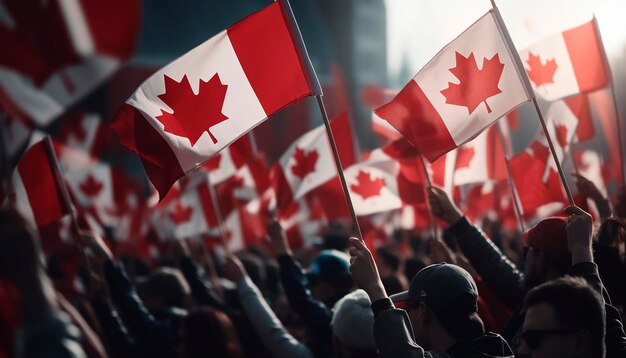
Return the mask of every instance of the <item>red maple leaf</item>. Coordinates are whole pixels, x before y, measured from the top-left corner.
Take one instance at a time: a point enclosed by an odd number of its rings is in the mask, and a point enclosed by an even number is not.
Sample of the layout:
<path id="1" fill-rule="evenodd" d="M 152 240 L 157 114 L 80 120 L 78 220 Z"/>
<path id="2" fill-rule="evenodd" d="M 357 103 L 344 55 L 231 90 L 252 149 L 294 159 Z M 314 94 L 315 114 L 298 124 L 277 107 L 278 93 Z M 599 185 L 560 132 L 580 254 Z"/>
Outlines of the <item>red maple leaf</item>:
<path id="1" fill-rule="evenodd" d="M 465 168 L 469 168 L 471 160 L 474 158 L 475 152 L 475 151 L 473 147 L 466 147 L 464 146 L 459 148 L 457 152 L 456 167 L 458 169 Z"/>
<path id="2" fill-rule="evenodd" d="M 214 145 L 219 141 L 210 131 L 212 127 L 228 119 L 222 112 L 223 103 L 228 85 L 223 85 L 217 72 L 209 81 L 200 81 L 198 95 L 194 94 L 186 75 L 182 77 L 181 81 L 177 82 L 166 75 L 164 76 L 166 92 L 158 96 L 163 102 L 173 109 L 173 113 L 166 112 L 161 110 L 162 114 L 156 117 L 164 126 L 165 131 L 175 135 L 187 138 L 193 147 L 204 132 L 208 133 Z"/>
<path id="3" fill-rule="evenodd" d="M 467 107 L 470 115 L 483 101 L 485 103 L 488 113 L 491 113 L 491 109 L 485 100 L 502 92 L 498 86 L 504 66 L 500 61 L 498 53 L 490 59 L 484 58 L 482 70 L 478 68 L 473 52 L 467 58 L 456 51 L 456 67 L 450 69 L 450 72 L 456 76 L 460 83 L 456 84 L 449 82 L 447 88 L 440 92 L 446 97 L 446 103 L 456 105 Z"/>
<path id="4" fill-rule="evenodd" d="M 191 218 L 194 209 L 190 206 L 186 207 L 185 208 L 179 200 L 175 205 L 173 210 L 169 214 L 172 221 L 177 225 L 179 225 L 189 221 Z"/>
<path id="5" fill-rule="evenodd" d="M 356 178 L 358 184 L 352 184 L 349 189 L 360 196 L 365 200 L 371 197 L 380 195 L 380 190 L 384 187 L 385 183 L 383 178 L 372 179 L 371 173 L 360 170 Z"/>
<path id="6" fill-rule="evenodd" d="M 291 168 L 293 175 L 297 176 L 301 180 L 309 174 L 315 171 L 315 167 L 319 156 L 317 151 L 313 150 L 306 152 L 302 149 L 296 146 L 295 152 L 293 156 L 295 163 Z"/>
<path id="7" fill-rule="evenodd" d="M 85 180 L 85 181 L 80 184 L 79 187 L 82 192 L 88 197 L 94 197 L 98 196 L 101 191 L 103 187 L 103 184 L 95 179 L 90 173 Z"/>
<path id="8" fill-rule="evenodd" d="M 554 127 L 557 141 L 561 147 L 561 148 L 565 148 L 567 145 L 569 141 L 568 140 L 568 131 L 566 126 L 562 124 L 555 124 Z"/>
<path id="9" fill-rule="evenodd" d="M 553 78 L 555 72 L 557 68 L 557 63 L 556 65 L 555 59 L 547 60 L 543 65 L 539 55 L 535 55 L 531 52 L 529 52 L 529 57 L 527 61 L 530 68 L 527 72 L 529 79 L 538 87 L 544 84 L 554 83 Z"/>

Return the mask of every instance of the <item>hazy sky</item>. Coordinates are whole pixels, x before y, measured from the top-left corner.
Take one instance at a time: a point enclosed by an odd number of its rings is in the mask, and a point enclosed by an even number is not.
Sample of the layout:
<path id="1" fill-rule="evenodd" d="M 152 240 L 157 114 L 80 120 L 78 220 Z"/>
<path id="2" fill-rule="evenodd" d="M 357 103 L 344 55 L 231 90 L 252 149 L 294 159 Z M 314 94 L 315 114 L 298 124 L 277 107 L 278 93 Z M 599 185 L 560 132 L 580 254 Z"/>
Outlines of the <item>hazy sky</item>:
<path id="1" fill-rule="evenodd" d="M 403 57 L 407 57 L 410 68 L 414 74 L 444 46 L 491 8 L 490 0 L 385 0 L 387 7 L 388 39 L 388 56 L 389 70 L 393 77 L 400 67 Z M 623 52 L 626 41 L 626 0 L 495 0 L 517 48 L 521 49 L 549 34 L 560 31 L 581 23 L 595 14 L 607 52 L 610 57 Z"/>

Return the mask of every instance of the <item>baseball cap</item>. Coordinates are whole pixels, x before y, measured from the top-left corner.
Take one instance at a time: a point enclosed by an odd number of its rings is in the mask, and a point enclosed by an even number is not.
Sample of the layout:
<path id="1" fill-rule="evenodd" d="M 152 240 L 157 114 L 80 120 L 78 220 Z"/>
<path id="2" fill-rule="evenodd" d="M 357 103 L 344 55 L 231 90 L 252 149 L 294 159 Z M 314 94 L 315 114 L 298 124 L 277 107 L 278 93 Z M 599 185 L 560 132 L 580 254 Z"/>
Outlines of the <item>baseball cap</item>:
<path id="1" fill-rule="evenodd" d="M 306 277 L 312 282 L 319 280 L 338 278 L 336 277 L 351 275 L 349 268 L 350 264 L 348 255 L 343 252 L 336 250 L 322 250 L 311 263 Z"/>
<path id="2" fill-rule="evenodd" d="M 452 264 L 442 263 L 427 266 L 418 272 L 411 281 L 409 290 L 390 296 L 397 308 L 407 309 L 412 302 L 424 302 L 431 308 L 441 312 L 464 314 L 477 312 L 477 306 L 478 290 L 475 282 L 469 273 L 461 267 Z"/>
<path id="3" fill-rule="evenodd" d="M 567 238 L 567 219 L 564 217 L 548 217 L 524 232 L 523 237 L 526 244 L 540 250 L 550 259 L 564 265 L 569 265 L 571 262 L 571 257 L 569 253 Z"/>

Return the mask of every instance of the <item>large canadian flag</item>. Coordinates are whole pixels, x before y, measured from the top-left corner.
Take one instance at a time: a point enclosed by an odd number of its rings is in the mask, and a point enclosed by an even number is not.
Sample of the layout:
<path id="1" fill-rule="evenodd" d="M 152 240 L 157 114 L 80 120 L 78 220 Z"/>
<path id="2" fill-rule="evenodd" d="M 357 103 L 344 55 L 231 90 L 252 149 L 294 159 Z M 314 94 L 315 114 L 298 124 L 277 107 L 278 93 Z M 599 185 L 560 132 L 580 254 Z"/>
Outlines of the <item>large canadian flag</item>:
<path id="1" fill-rule="evenodd" d="M 431 162 L 443 154 L 472 139 L 495 121 L 532 97 L 532 90 L 524 73 L 523 68 L 496 9 L 489 11 L 444 48 L 419 71 L 405 86 L 392 101 L 376 110 L 376 114 L 387 121 L 395 128 Z"/>
<path id="2" fill-rule="evenodd" d="M 533 85 L 536 93 L 546 100 L 551 101 L 572 95 L 591 91 L 608 86 L 610 82 L 610 74 L 595 17 L 593 19 L 581 25 L 547 37 L 520 51 L 520 55 L 525 65 L 528 76 Z"/>
<path id="3" fill-rule="evenodd" d="M 26 121 L 35 126 L 44 126 L 63 112 L 65 108 L 75 103 L 109 77 L 132 55 L 139 36 L 141 13 L 141 2 L 137 0 L 90 1 L 86 0 L 52 0 L 48 1 L 5 1 L 0 3 L 0 41 L 4 49 L 0 55 L 0 106 L 9 117 Z"/>
<path id="4" fill-rule="evenodd" d="M 158 71 L 145 81 L 124 104 L 111 124 L 123 144 L 141 156 L 148 177 L 163 198 L 173 183 L 185 173 L 210 159 L 224 148 L 285 106 L 317 91 L 317 84 L 311 81 L 309 60 L 300 53 L 299 34 L 293 32 L 290 26 L 289 10 L 279 2 L 275 2 L 221 32 Z"/>
<path id="5" fill-rule="evenodd" d="M 45 227 L 52 224 L 60 219 L 71 210 L 66 204 L 60 187 L 61 183 L 58 183 L 56 169 L 50 159 L 51 155 L 43 139 L 31 145 L 19 161 L 11 179 L 13 205 L 32 226 L 41 230 Z"/>

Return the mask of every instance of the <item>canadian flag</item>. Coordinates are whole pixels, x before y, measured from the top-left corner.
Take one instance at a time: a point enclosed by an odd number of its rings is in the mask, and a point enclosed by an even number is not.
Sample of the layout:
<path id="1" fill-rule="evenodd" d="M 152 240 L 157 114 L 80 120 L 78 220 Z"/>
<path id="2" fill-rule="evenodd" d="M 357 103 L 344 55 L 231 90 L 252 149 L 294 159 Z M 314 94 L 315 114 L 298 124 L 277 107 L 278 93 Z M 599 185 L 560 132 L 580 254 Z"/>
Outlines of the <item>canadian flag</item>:
<path id="1" fill-rule="evenodd" d="M 289 210 L 283 213 L 279 213 L 278 219 L 285 232 L 291 248 L 295 250 L 312 247 L 319 238 L 322 228 L 327 226 L 327 221 L 321 203 L 315 198 L 312 199 L 306 198 L 293 203 Z"/>
<path id="2" fill-rule="evenodd" d="M 336 166 L 331 147 L 324 125 L 322 125 L 306 133 L 295 141 L 285 152 L 277 163 L 272 167 L 271 174 L 272 185 L 276 193 L 278 210 L 285 210 L 293 201 L 297 201 L 309 192 L 337 176 Z M 354 163 L 354 149 L 348 115 L 344 112 L 331 121 L 331 127 L 343 167 Z"/>
<path id="3" fill-rule="evenodd" d="M 103 125 L 102 120 L 99 115 L 91 113 L 79 112 L 71 112 L 65 116 L 60 120 L 61 124 L 58 134 L 58 141 L 61 145 L 57 148 L 59 160 L 64 166 L 77 167 L 95 165 L 103 153 L 106 145 L 110 138 L 111 133 L 108 128 Z"/>
<path id="4" fill-rule="evenodd" d="M 503 148 L 496 126 L 492 126 L 471 141 L 457 148 L 454 178 L 454 183 L 456 186 L 474 183 L 478 183 L 495 180 L 504 180 L 508 178 Z"/>
<path id="5" fill-rule="evenodd" d="M 163 198 L 174 182 L 185 173 L 207 161 L 235 140 L 259 124 L 272 114 L 289 104 L 314 93 L 308 72 L 308 60 L 299 53 L 299 44 L 289 25 L 290 19 L 285 15 L 289 9 L 283 8 L 279 2 L 275 2 L 221 32 L 158 71 L 145 81 L 126 102 L 115 117 L 111 125 L 118 135 L 122 143 L 140 156 L 150 180 Z"/>
<path id="6" fill-rule="evenodd" d="M 376 114 L 387 121 L 395 128 L 431 162 L 443 154 L 472 139 L 495 121 L 531 98 L 532 90 L 524 74 L 522 66 L 496 9 L 493 9 L 483 16 L 445 47 L 418 72 L 398 94 L 392 101 L 376 110 Z"/>
<path id="7" fill-rule="evenodd" d="M 528 76 L 534 87 L 536 93 L 546 100 L 551 101 L 572 95 L 591 91 L 608 86 L 610 79 L 610 75 L 595 17 L 593 19 L 581 25 L 547 37 L 519 52 L 524 63 Z"/>
<path id="8" fill-rule="evenodd" d="M 571 112 L 578 120 L 578 124 L 574 140 L 576 142 L 581 142 L 589 140 L 595 137 L 595 128 L 588 94 L 581 94 L 581 95 L 569 97 L 563 100 Z"/>
<path id="9" fill-rule="evenodd" d="M 171 199 L 170 203 L 162 209 L 161 217 L 164 221 L 173 238 L 180 239 L 186 239 L 196 237 L 218 226 L 212 202 L 209 186 L 206 183 L 180 193 L 177 197 Z"/>
<path id="10" fill-rule="evenodd" d="M 10 117 L 23 119 L 39 127 L 44 126 L 114 73 L 121 64 L 130 58 L 139 37 L 141 10 L 140 0 L 113 0 L 104 2 L 83 0 L 52 0 L 48 1 L 9 1 L 0 3 L 0 42 L 6 50 L 0 57 L 0 106 Z"/>
<path id="11" fill-rule="evenodd" d="M 367 215 L 401 208 L 405 202 L 423 202 L 424 198 L 417 186 L 423 183 L 417 164 L 418 152 L 402 139 L 385 147 L 373 151 L 367 161 L 350 166 L 344 172 L 352 203 L 357 215 Z"/>
<path id="12" fill-rule="evenodd" d="M 548 167 L 546 161 L 532 156 L 527 150 L 511 158 L 509 162 L 510 171 L 524 216 L 528 217 L 536 213 L 541 207 L 556 203 L 562 208 L 567 201 L 563 192 L 563 189 L 557 173 L 552 167 Z M 544 174 L 547 167 L 548 173 L 547 180 L 544 180 Z"/>
<path id="13" fill-rule="evenodd" d="M 562 164 L 566 156 L 569 152 L 570 146 L 576 134 L 578 123 L 578 119 L 567 104 L 563 101 L 558 101 L 551 104 L 546 115 L 546 124 L 548 131 L 553 143 L 558 160 Z M 539 129 L 535 141 L 548 148 L 547 139 L 542 129 Z M 548 162 L 554 164 L 553 160 Z"/>
<path id="14" fill-rule="evenodd" d="M 61 189 L 57 180 L 57 174 L 51 159 L 51 154 L 42 139 L 32 145 L 22 156 L 13 173 L 11 181 L 13 205 L 33 227 L 41 230 L 46 226 L 54 223 L 70 212 L 70 208 L 66 205 Z"/>
<path id="15" fill-rule="evenodd" d="M 241 137 L 208 161 L 201 167 L 202 170 L 208 172 L 211 185 L 216 185 L 231 177 L 236 171 L 247 163 L 254 154 L 252 132 L 249 132 L 248 134 Z"/>
<path id="16" fill-rule="evenodd" d="M 593 182 L 603 195 L 607 196 L 607 188 L 602 171 L 604 164 L 600 155 L 597 151 L 589 149 L 580 149 L 574 152 L 574 159 L 577 172 L 581 175 Z"/>
<path id="17" fill-rule="evenodd" d="M 376 112 L 372 112 L 371 121 L 371 127 L 373 132 L 376 133 L 383 143 L 386 144 L 390 142 L 398 139 L 402 137 L 402 134 L 395 129 L 391 124 L 377 115 Z"/>
<path id="18" fill-rule="evenodd" d="M 228 179 L 216 186 L 216 192 L 223 215 L 227 215 L 238 207 L 252 203 L 257 212 L 261 210 L 263 194 L 270 188 L 269 175 L 269 171 L 264 162 L 260 157 L 255 157 L 247 164 L 243 166 Z"/>

